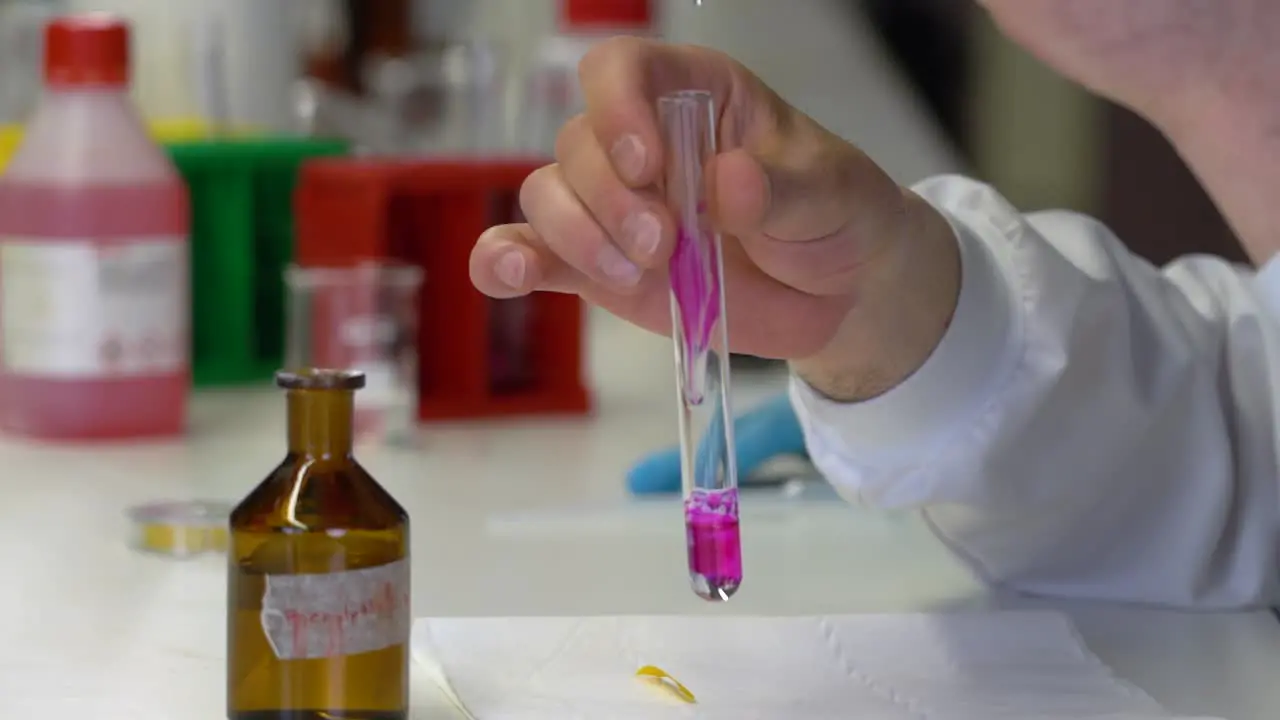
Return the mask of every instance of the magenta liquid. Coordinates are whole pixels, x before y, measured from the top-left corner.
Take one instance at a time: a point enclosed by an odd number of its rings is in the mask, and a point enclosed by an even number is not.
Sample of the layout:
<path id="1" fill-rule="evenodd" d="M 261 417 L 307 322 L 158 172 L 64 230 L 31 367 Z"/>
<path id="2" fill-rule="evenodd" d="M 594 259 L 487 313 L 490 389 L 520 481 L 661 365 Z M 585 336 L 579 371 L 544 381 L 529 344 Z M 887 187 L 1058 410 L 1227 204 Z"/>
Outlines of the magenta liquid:
<path id="1" fill-rule="evenodd" d="M 738 514 L 738 492 L 735 487 L 723 490 L 694 489 L 685 500 L 685 511 L 689 568 L 695 591 L 705 599 L 716 601 L 726 600 L 733 595 L 741 584 L 743 576 Z"/>
<path id="2" fill-rule="evenodd" d="M 110 373 L 71 377 L 25 374 L 0 365 L 0 428 L 11 433 L 50 440 L 96 440 L 167 436 L 183 431 L 190 371 L 188 362 L 182 371 L 136 372 L 118 376 Z M 132 185 L 45 185 L 0 179 L 0 242 L 17 238 L 28 243 L 74 239 L 87 240 L 100 249 L 119 247 L 144 238 L 185 238 L 188 230 L 186 189 L 180 178 L 169 181 Z M 182 351 L 185 357 L 189 337 L 181 337 Z"/>
<path id="3" fill-rule="evenodd" d="M 715 105 L 711 93 L 688 89 L 662 96 L 657 104 L 667 153 L 664 188 L 669 205 L 678 222 L 676 247 L 669 264 L 677 377 L 680 407 L 679 424 L 689 571 L 694 592 L 707 601 L 724 602 L 737 592 L 743 579 L 732 418 L 728 382 L 728 339 L 725 325 L 720 240 L 707 221 L 704 194 L 704 163 L 716 154 Z"/>
<path id="4" fill-rule="evenodd" d="M 693 236 L 698 230 L 681 227 L 678 233 L 677 247 L 669 263 L 669 271 L 671 287 L 679 313 L 680 325 L 678 329 L 686 363 L 683 381 L 687 402 L 699 406 L 706 396 L 705 382 L 707 357 L 711 346 L 712 334 L 719 319 L 719 287 L 717 247 L 715 243 Z"/>
<path id="5" fill-rule="evenodd" d="M 706 403 L 712 416 L 724 414 L 716 388 L 709 383 L 712 338 L 720 318 L 719 260 L 717 243 L 697 236 L 698 229 L 683 227 L 679 231 L 677 247 L 669 266 L 671 286 L 678 314 L 677 341 L 680 345 L 684 363 L 681 385 L 685 413 Z M 703 438 L 699 444 L 698 459 L 692 467 L 694 487 L 685 502 L 689 570 L 695 593 L 708 601 L 726 601 L 737 591 L 743 580 L 738 514 L 738 493 L 736 487 L 709 489 L 714 479 L 705 476 L 721 470 L 724 458 L 703 456 L 708 438 Z M 714 426 L 705 432 L 718 432 Z"/>

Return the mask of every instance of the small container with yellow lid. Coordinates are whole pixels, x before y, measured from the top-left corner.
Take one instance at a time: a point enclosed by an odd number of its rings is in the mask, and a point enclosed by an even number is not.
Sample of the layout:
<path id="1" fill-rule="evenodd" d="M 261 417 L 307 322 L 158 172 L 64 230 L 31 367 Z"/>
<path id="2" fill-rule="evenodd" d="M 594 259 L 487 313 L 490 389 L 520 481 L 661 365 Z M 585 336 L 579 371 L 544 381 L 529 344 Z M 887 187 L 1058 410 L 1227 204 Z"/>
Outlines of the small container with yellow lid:
<path id="1" fill-rule="evenodd" d="M 208 553 L 226 553 L 228 538 L 228 525 L 231 506 L 226 503 L 206 501 L 184 501 L 155 503 L 132 508 L 127 512 L 132 524 L 132 546 L 141 551 L 172 557 L 183 558 Z"/>

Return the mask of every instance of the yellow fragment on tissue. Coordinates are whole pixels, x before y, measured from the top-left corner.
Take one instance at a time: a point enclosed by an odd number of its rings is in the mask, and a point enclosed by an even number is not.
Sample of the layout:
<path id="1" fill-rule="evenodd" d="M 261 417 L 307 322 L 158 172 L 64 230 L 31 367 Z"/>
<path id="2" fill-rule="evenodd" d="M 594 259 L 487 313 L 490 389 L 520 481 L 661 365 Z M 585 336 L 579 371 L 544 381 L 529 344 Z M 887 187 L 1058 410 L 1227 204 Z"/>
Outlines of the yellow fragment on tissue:
<path id="1" fill-rule="evenodd" d="M 665 671 L 655 666 L 650 665 L 639 668 L 636 673 L 638 677 L 659 685 L 673 694 L 681 700 L 687 703 L 693 704 L 697 702 L 693 693 L 681 683 Z"/>

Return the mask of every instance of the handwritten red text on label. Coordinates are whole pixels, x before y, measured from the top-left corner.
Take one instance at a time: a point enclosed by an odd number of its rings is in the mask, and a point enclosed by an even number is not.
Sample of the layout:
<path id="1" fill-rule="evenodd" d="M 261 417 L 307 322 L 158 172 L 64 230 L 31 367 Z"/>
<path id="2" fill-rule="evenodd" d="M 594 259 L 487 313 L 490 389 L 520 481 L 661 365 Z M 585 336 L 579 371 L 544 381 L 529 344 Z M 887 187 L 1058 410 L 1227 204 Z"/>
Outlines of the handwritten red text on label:
<path id="1" fill-rule="evenodd" d="M 411 625 L 410 592 L 408 561 L 403 560 L 376 567 L 338 573 L 305 575 L 271 575 L 266 577 L 261 618 L 265 635 L 276 656 L 286 660 L 336 657 L 371 652 L 407 642 Z"/>

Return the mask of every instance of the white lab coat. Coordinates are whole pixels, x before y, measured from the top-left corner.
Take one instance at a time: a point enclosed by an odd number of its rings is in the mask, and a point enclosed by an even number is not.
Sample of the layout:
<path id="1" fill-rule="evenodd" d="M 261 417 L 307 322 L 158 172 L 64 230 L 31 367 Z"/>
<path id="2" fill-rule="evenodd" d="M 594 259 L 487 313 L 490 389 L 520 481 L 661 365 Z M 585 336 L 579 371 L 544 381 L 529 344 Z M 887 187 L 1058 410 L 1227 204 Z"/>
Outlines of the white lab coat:
<path id="1" fill-rule="evenodd" d="M 963 284 L 953 322 L 929 361 L 903 384 L 881 397 L 855 405 L 830 402 L 796 379 L 790 389 L 814 462 L 847 498 L 890 508 L 917 508 L 942 541 L 991 583 L 1035 595 L 1149 603 L 1202 610 L 1280 605 L 1280 484 L 1277 412 L 1280 382 L 1280 259 L 1257 272 L 1211 257 L 1187 257 L 1161 269 L 1133 255 L 1099 222 L 1081 215 L 1058 212 L 1021 215 L 990 187 L 959 177 L 940 177 L 915 189 L 950 218 L 960 242 Z"/>

